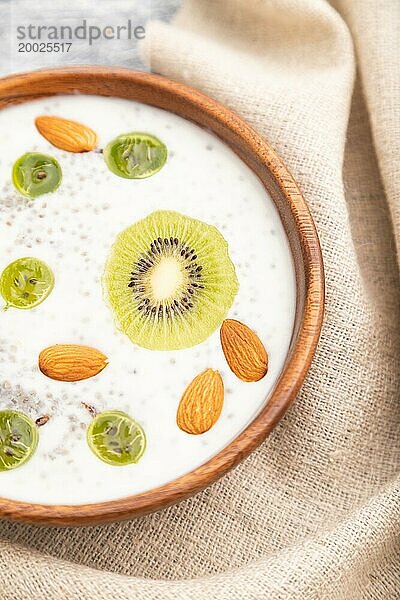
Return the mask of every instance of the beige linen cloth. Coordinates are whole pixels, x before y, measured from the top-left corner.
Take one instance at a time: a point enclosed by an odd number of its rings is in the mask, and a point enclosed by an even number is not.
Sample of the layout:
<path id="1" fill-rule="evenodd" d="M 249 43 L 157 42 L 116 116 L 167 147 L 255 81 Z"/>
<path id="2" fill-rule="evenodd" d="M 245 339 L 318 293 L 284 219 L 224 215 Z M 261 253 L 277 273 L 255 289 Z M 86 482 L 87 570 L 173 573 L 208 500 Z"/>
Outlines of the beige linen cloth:
<path id="1" fill-rule="evenodd" d="M 197 87 L 235 109 L 271 142 L 291 169 L 307 199 L 320 234 L 326 269 L 327 291 L 326 319 L 321 340 L 311 371 L 294 405 L 266 442 L 240 466 L 209 489 L 179 505 L 133 522 L 81 529 L 49 529 L 3 522 L 0 526 L 0 599 L 169 599 L 290 600 L 315 599 L 344 600 L 400 598 L 400 290 L 396 248 L 400 243 L 400 0 L 337 0 L 333 6 L 324 0 L 187 0 L 172 24 L 152 24 L 145 48 L 154 70 Z"/>

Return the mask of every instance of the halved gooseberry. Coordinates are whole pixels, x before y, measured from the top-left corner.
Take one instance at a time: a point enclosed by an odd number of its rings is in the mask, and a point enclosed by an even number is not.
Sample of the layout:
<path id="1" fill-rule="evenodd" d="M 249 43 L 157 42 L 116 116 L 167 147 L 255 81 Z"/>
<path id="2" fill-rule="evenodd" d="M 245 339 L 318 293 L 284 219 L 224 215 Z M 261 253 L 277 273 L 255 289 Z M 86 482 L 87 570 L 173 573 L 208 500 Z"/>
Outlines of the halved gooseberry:
<path id="1" fill-rule="evenodd" d="M 11 410 L 0 411 L 0 471 L 7 471 L 18 467 L 27 462 L 33 455 L 37 447 L 39 437 L 37 426 L 29 417 L 22 413 Z"/>
<path id="2" fill-rule="evenodd" d="M 167 156 L 167 149 L 164 143 L 154 136 L 146 133 L 134 132 L 120 135 L 109 143 L 104 150 L 104 158 L 108 166 L 112 172 L 121 177 L 131 179 L 138 179 L 150 177 L 160 170 L 166 162 Z"/>
<path id="3" fill-rule="evenodd" d="M 62 175 L 62 170 L 57 160 L 50 156 L 40 153 L 30 152 L 23 155 L 15 162 L 12 172 L 12 180 L 17 190 L 26 197 L 34 198 L 47 193 L 55 191 L 61 183 Z"/>
<path id="4" fill-rule="evenodd" d="M 24 257 L 16 260 L 9 264 L 3 271 L 0 276 L 0 293 L 3 297 L 6 303 L 6 308 L 12 306 L 19 309 L 29 309 L 38 305 L 48 297 L 54 286 L 54 276 L 52 271 L 46 263 L 39 259 L 32 257 Z"/>
<path id="5" fill-rule="evenodd" d="M 87 441 L 89 446 L 96 456 L 106 463 L 115 466 L 121 466 L 138 462 L 145 450 L 146 444 L 146 439 L 145 434 L 142 428 L 134 419 L 124 412 L 114 410 L 96 414 L 87 431 Z"/>

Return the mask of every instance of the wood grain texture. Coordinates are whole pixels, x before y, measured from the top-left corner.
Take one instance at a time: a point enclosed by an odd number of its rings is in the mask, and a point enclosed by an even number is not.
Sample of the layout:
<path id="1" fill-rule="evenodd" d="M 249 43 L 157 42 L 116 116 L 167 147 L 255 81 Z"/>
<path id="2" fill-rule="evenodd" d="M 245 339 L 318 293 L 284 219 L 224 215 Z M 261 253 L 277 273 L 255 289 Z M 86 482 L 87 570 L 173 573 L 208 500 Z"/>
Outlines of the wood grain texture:
<path id="1" fill-rule="evenodd" d="M 290 244 L 296 273 L 297 299 L 294 332 L 285 365 L 273 391 L 263 409 L 233 442 L 202 466 L 172 482 L 147 492 L 113 501 L 75 506 L 40 505 L 0 499 L 0 517 L 49 525 L 81 525 L 109 522 L 139 516 L 177 502 L 205 488 L 236 465 L 260 444 L 280 419 L 297 394 L 309 368 L 319 337 L 323 318 L 324 296 L 324 283 L 323 264 L 317 233 L 305 201 L 291 174 L 271 147 L 248 125 L 239 116 L 214 100 L 187 86 L 156 75 L 109 67 L 70 67 L 72 68 L 33 72 L 0 79 L 0 108 L 55 94 L 94 94 L 131 99 L 168 110 L 209 129 L 232 148 L 236 153 L 258 176 L 276 204 Z"/>

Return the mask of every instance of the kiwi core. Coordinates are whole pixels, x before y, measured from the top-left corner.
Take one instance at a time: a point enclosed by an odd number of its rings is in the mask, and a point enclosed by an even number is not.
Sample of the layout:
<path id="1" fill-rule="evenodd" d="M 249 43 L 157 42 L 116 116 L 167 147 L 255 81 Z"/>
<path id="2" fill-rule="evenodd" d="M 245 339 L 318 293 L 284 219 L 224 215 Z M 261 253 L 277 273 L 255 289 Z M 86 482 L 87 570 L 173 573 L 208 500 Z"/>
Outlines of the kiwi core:
<path id="1" fill-rule="evenodd" d="M 150 294 L 156 302 L 170 299 L 176 296 L 179 291 L 185 287 L 184 282 L 188 283 L 188 277 L 185 278 L 181 264 L 173 257 L 163 257 L 158 264 L 154 266 L 149 276 Z"/>

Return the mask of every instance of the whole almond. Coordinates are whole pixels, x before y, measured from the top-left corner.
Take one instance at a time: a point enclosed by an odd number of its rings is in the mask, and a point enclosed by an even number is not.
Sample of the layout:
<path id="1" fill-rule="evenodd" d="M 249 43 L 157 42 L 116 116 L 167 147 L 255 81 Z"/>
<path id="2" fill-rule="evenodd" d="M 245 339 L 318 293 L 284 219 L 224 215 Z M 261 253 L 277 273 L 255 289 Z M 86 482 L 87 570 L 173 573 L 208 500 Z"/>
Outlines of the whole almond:
<path id="1" fill-rule="evenodd" d="M 201 434 L 207 431 L 215 424 L 219 417 L 222 409 L 224 397 L 224 387 L 220 373 L 209 368 L 198 375 L 189 385 L 181 398 L 177 413 L 177 424 L 180 429 L 191 434 Z"/>
<path id="2" fill-rule="evenodd" d="M 76 153 L 88 152 L 96 148 L 98 144 L 97 134 L 92 130 L 86 126 L 78 122 L 54 116 L 40 116 L 35 119 L 35 124 L 39 132 L 52 144 L 60 149 Z"/>
<path id="3" fill-rule="evenodd" d="M 106 356 L 98 350 L 88 346 L 68 344 L 64 345 L 60 344 L 51 346 L 40 352 L 39 359 L 39 368 L 43 374 L 52 379 L 69 382 L 80 381 L 95 376 L 107 366 L 108 360 Z"/>
<path id="4" fill-rule="evenodd" d="M 242 380 L 248 382 L 253 382 L 258 381 L 264 377 L 268 370 L 268 356 L 264 346 L 254 331 L 239 321 L 228 319 L 223 322 L 221 327 L 220 336 L 223 352 L 230 368 L 235 375 Z"/>

